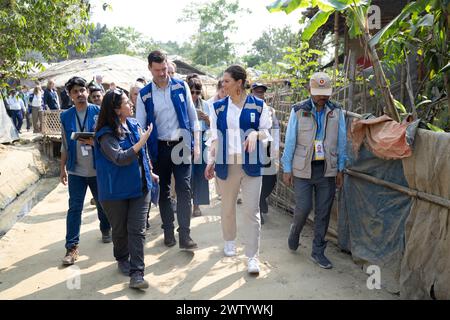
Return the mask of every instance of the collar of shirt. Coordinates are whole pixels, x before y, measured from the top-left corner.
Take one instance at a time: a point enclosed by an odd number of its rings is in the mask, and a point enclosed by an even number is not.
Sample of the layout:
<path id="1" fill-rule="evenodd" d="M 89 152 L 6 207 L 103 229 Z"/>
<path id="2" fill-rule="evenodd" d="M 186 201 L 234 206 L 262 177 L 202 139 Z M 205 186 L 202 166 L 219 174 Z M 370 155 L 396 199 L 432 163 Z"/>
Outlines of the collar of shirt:
<path id="1" fill-rule="evenodd" d="M 170 88 L 171 82 L 169 77 L 169 79 L 167 85 L 164 87 L 159 87 L 152 79 L 152 90 L 156 90 L 163 91 L 168 90 L 166 89 Z"/>

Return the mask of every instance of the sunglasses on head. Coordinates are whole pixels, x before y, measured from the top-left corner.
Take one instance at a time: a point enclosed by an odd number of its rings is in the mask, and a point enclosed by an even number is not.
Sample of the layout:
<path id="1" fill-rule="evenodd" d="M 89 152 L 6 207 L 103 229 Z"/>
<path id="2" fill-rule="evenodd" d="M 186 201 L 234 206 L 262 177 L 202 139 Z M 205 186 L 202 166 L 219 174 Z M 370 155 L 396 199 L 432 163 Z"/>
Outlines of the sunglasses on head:
<path id="1" fill-rule="evenodd" d="M 123 90 L 119 89 L 114 89 L 113 92 L 113 104 L 115 105 L 119 105 L 122 103 L 120 103 L 121 101 L 123 93 Z M 119 103 L 117 103 L 118 101 Z"/>

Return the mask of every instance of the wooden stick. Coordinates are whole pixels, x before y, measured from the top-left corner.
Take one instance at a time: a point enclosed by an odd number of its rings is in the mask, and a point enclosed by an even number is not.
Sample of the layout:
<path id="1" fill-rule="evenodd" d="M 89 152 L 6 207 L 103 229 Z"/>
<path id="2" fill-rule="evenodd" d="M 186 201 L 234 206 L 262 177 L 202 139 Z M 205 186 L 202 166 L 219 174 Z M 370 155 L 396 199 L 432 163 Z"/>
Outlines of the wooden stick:
<path id="1" fill-rule="evenodd" d="M 390 182 L 388 182 L 378 178 L 359 172 L 349 169 L 345 169 L 344 172 L 349 175 L 361 179 L 365 180 L 371 183 L 389 188 L 400 192 L 408 195 L 408 196 L 417 198 L 440 206 L 450 209 L 450 200 L 434 195 L 423 192 L 406 187 Z"/>

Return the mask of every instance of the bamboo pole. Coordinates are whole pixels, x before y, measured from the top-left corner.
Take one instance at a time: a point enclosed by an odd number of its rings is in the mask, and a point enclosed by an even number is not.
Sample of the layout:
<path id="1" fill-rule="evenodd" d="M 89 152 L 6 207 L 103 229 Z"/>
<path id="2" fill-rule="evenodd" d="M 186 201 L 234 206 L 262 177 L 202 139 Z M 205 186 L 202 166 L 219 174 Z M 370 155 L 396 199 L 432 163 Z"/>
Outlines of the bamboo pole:
<path id="1" fill-rule="evenodd" d="M 349 169 L 344 169 L 344 173 L 369 182 L 378 185 L 386 187 L 400 192 L 412 197 L 420 199 L 440 206 L 445 208 L 450 209 L 450 200 L 434 195 L 423 192 L 399 185 L 395 183 L 385 181 L 381 179 L 359 172 Z"/>

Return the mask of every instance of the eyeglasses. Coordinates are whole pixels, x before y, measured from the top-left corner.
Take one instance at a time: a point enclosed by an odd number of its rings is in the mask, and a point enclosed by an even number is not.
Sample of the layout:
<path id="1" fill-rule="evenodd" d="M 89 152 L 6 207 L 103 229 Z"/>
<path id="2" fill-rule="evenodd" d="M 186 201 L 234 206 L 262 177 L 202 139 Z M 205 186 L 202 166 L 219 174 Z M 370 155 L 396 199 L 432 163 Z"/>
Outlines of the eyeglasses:
<path id="1" fill-rule="evenodd" d="M 191 90 L 191 94 L 194 95 L 195 94 L 199 95 L 203 92 L 200 90 Z"/>

